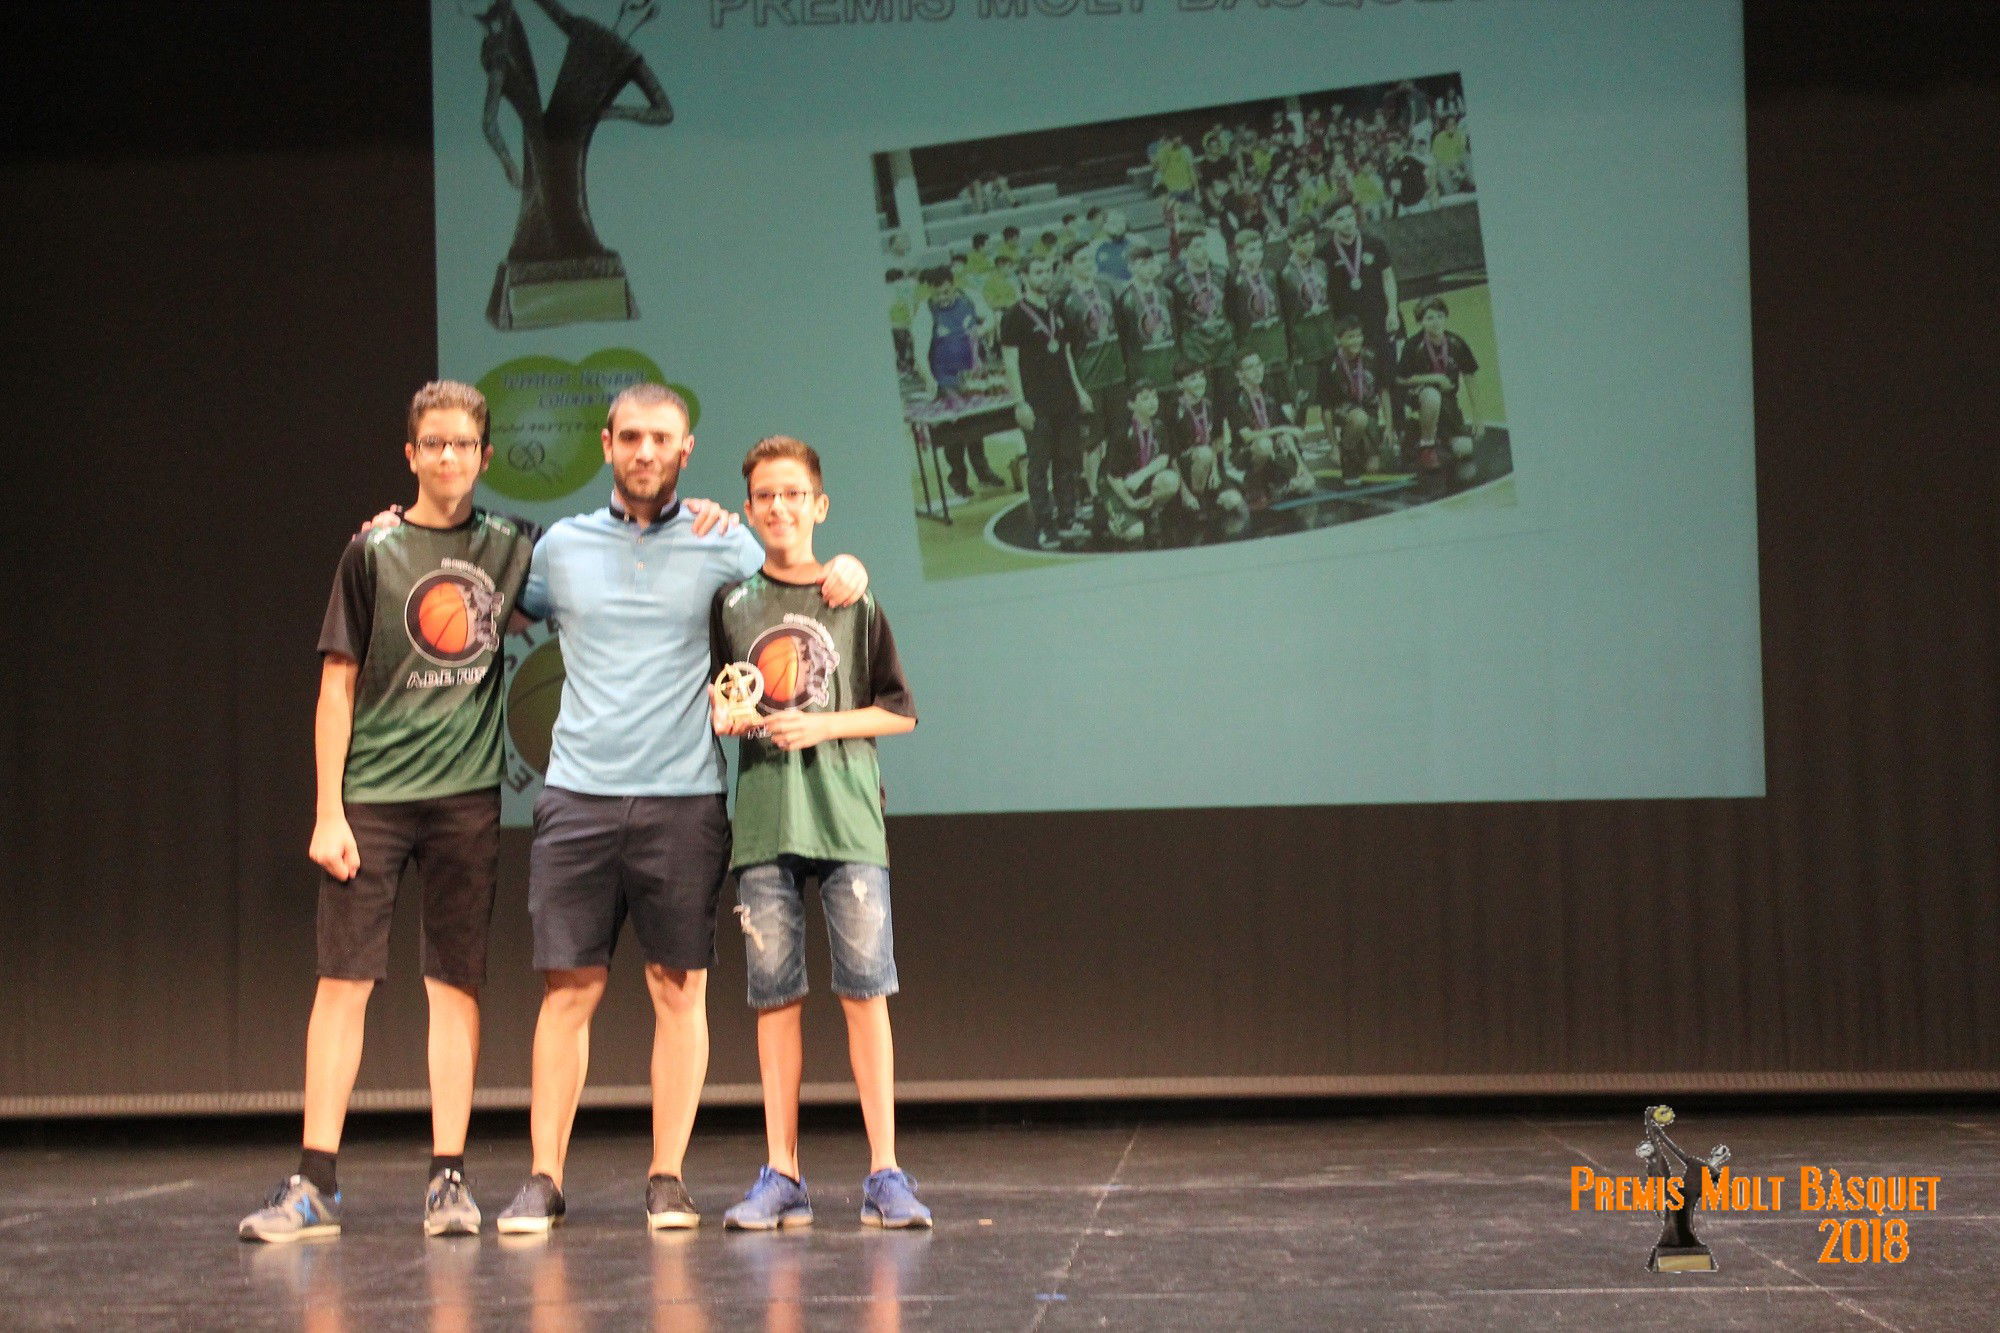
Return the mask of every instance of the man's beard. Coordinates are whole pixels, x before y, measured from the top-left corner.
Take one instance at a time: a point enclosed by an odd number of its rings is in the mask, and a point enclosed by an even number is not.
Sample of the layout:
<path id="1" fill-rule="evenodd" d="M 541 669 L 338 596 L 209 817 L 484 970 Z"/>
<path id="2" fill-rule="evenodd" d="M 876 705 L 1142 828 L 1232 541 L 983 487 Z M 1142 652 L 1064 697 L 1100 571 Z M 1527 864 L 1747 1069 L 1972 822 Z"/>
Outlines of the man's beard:
<path id="1" fill-rule="evenodd" d="M 674 495 L 680 468 L 677 460 L 667 460 L 657 469 L 641 475 L 633 467 L 621 472 L 614 467 L 614 483 L 620 495 L 630 502 L 641 504 L 664 503 Z"/>

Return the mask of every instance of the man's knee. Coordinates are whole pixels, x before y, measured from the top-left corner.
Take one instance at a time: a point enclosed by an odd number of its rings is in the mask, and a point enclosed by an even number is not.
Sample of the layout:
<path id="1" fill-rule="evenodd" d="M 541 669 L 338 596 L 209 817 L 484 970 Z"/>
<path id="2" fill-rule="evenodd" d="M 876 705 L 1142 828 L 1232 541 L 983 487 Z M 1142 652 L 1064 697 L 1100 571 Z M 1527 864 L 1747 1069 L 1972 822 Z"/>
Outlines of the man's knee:
<path id="1" fill-rule="evenodd" d="M 575 1023 L 587 1022 L 601 999 L 606 985 L 607 971 L 601 968 L 550 971 L 545 974 L 544 1014 L 560 1021 Z"/>
<path id="2" fill-rule="evenodd" d="M 648 987 L 658 1013 L 680 1016 L 702 1011 L 705 1005 L 706 969 L 674 969 L 648 963 L 645 970 Z"/>
<path id="3" fill-rule="evenodd" d="M 314 1006 L 345 1013 L 365 1009 L 376 983 L 371 979 L 356 979 L 323 977 L 319 979 Z"/>

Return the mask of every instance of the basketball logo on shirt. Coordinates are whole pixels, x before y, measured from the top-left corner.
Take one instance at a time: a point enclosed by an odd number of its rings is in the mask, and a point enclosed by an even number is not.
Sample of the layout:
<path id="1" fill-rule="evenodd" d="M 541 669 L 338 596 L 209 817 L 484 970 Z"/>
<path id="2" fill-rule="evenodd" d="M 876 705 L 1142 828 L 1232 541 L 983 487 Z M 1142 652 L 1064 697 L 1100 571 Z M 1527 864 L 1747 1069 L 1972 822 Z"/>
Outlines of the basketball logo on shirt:
<path id="1" fill-rule="evenodd" d="M 499 648 L 500 642 L 498 619 L 501 601 L 490 575 L 470 562 L 447 559 L 439 570 L 416 581 L 406 602 L 404 621 L 412 643 L 424 657 L 443 666 L 458 666 Z"/>
<path id="2" fill-rule="evenodd" d="M 749 659 L 758 669 L 764 680 L 764 694 L 757 707 L 765 714 L 791 709 L 823 709 L 830 699 L 832 679 L 840 661 L 830 633 L 816 621 L 806 617 L 787 614 L 783 623 L 760 633 L 750 646 Z"/>

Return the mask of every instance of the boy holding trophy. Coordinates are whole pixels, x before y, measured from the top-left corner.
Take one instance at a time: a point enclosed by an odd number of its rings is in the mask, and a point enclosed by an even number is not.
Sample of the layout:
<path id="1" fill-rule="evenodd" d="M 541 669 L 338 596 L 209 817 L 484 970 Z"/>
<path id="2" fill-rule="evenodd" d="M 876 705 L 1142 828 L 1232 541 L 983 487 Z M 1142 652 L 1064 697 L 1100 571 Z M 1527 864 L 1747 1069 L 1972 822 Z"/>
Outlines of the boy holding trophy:
<path id="1" fill-rule="evenodd" d="M 893 955 L 887 853 L 876 737 L 911 731 L 917 718 L 886 618 L 872 597 L 837 610 L 818 597 L 812 535 L 829 510 L 817 451 L 795 439 L 775 435 L 754 445 L 744 462 L 749 522 L 766 544 L 767 561 L 753 577 L 716 595 L 710 636 L 719 683 L 711 689 L 715 732 L 741 737 L 732 862 L 748 961 L 749 1003 L 755 1007 L 769 1159 L 745 1198 L 724 1215 L 730 1228 L 765 1230 L 810 1223 L 813 1215 L 797 1157 L 803 1002 L 806 992 L 803 884 L 817 880 L 831 944 L 833 989 L 840 998 L 871 1154 L 861 1213 L 863 1223 L 891 1228 L 931 1225 L 931 1216 L 895 1157 L 893 1047 L 886 999 L 898 989 Z"/>

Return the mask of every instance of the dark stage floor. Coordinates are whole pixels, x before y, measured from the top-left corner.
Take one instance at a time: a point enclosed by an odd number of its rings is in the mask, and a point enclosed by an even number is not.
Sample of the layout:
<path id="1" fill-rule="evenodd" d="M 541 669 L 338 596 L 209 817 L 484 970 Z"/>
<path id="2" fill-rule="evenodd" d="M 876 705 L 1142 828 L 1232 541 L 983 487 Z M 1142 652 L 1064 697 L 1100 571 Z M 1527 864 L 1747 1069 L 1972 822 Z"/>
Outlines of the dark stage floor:
<path id="1" fill-rule="evenodd" d="M 547 1241 L 502 1242 L 490 1229 L 526 1162 L 523 1142 L 492 1135 L 471 1154 L 469 1176 L 489 1218 L 481 1238 L 426 1242 L 417 1231 L 425 1143 L 370 1136 L 342 1154 L 346 1235 L 278 1248 L 238 1243 L 232 1228 L 291 1164 L 270 1124 L 243 1140 L 190 1144 L 157 1129 L 120 1148 L 91 1145 L 99 1131 L 64 1128 L 0 1151 L 0 1322 L 6 1328 L 609 1329 L 1191 1329 L 1396 1328 L 1993 1329 L 2000 1231 L 2000 1113 L 1990 1107 L 1825 1114 L 1685 1107 L 1675 1137 L 1697 1152 L 1726 1141 L 1740 1173 L 1785 1178 L 1782 1211 L 1705 1215 L 1698 1226 L 1721 1265 L 1714 1275 L 1651 1275 L 1642 1266 L 1659 1226 L 1651 1213 L 1571 1211 L 1572 1168 L 1634 1175 L 1639 1106 L 1628 1113 L 1401 1112 L 1251 1119 L 1185 1115 L 1001 1125 L 928 1124 L 905 1130 L 902 1158 L 939 1214 L 935 1234 L 873 1232 L 856 1223 L 865 1154 L 858 1129 L 808 1128 L 803 1153 L 819 1219 L 812 1229 L 777 1234 L 724 1233 L 719 1219 L 759 1165 L 762 1137 L 749 1129 L 699 1129 L 688 1176 L 707 1220 L 698 1233 L 647 1235 L 640 1207 L 645 1141 L 629 1129 L 580 1135 L 573 1155 L 569 1225 Z M 1869 1220 L 1875 1213 L 1802 1213 L 1796 1197 L 1802 1165 L 1862 1176 L 1937 1176 L 1938 1210 L 1884 1215 L 1908 1222 L 1906 1262 L 1822 1263 L 1822 1218 Z"/>

